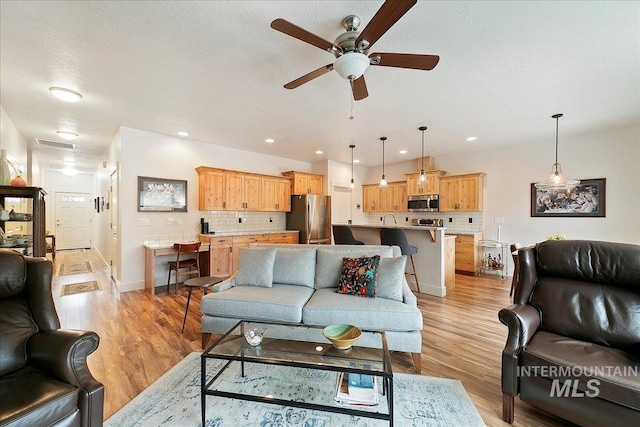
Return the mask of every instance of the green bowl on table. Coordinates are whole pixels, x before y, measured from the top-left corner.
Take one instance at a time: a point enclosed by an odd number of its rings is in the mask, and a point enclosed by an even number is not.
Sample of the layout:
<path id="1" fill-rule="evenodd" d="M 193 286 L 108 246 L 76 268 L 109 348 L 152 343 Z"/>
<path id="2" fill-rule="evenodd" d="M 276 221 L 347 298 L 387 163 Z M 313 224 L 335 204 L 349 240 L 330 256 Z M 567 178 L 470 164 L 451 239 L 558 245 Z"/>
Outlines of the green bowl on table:
<path id="1" fill-rule="evenodd" d="M 333 344 L 335 348 L 343 350 L 349 349 L 356 340 L 359 339 L 362 333 L 360 329 L 352 325 L 343 324 L 329 325 L 323 329 L 323 335 Z"/>

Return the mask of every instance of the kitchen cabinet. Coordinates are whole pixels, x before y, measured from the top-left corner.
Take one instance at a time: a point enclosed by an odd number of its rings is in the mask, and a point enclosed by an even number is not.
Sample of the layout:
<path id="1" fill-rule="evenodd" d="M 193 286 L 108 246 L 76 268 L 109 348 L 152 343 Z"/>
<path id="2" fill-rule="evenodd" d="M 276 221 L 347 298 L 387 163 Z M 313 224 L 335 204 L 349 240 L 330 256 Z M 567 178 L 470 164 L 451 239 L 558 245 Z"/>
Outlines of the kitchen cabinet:
<path id="1" fill-rule="evenodd" d="M 477 271 L 478 263 L 477 251 L 478 243 L 482 238 L 482 233 L 473 233 L 471 234 L 457 234 L 455 242 L 455 269 L 456 273 L 469 274 L 475 275 Z"/>
<path id="2" fill-rule="evenodd" d="M 196 169 L 199 177 L 199 210 L 209 211 L 224 210 L 225 208 L 225 172 L 221 170 L 200 167 Z"/>
<path id="3" fill-rule="evenodd" d="M 299 232 L 289 231 L 291 232 L 284 233 L 268 234 L 268 243 L 273 244 L 298 244 L 299 240 Z"/>
<path id="4" fill-rule="evenodd" d="M 46 247 L 45 236 L 46 232 L 45 215 L 45 202 L 44 198 L 47 193 L 41 187 L 26 187 L 0 186 L 0 203 L 6 211 L 12 211 L 12 201 L 16 200 L 15 205 L 20 206 L 25 206 L 27 211 L 18 212 L 14 210 L 14 216 L 6 220 L 0 220 L 0 226 L 8 237 L 26 239 L 26 243 L 18 243 L 15 239 L 12 246 L 19 249 L 23 252 L 38 257 L 46 257 Z M 9 246 L 10 243 L 5 243 L 4 245 Z"/>
<path id="5" fill-rule="evenodd" d="M 403 181 L 404 182 L 395 182 L 389 183 L 387 189 L 382 189 L 381 194 L 382 200 L 383 198 L 382 209 L 386 212 L 400 212 L 407 211 L 407 183 Z"/>
<path id="6" fill-rule="evenodd" d="M 420 195 L 439 194 L 440 190 L 440 177 L 446 173 L 445 171 L 436 170 L 434 171 L 429 171 L 425 173 L 427 179 L 426 182 L 419 182 L 419 173 L 409 174 L 405 174 L 407 177 L 406 186 L 407 184 L 407 195 Z"/>
<path id="7" fill-rule="evenodd" d="M 382 212 L 381 199 L 381 190 L 377 184 L 371 184 L 369 185 L 363 185 L 363 212 L 375 212 L 379 211 Z"/>
<path id="8" fill-rule="evenodd" d="M 241 173 L 231 172 L 225 172 L 225 206 L 226 210 L 236 210 L 260 211 L 260 195 L 261 181 L 259 176 Z"/>
<path id="9" fill-rule="evenodd" d="M 445 176 L 440 178 L 440 212 L 477 212 L 483 210 L 483 181 L 484 173 L 474 173 L 472 174 Z"/>
<path id="10" fill-rule="evenodd" d="M 286 178 L 270 177 L 261 177 L 260 211 L 266 212 L 270 211 L 279 212 L 287 212 L 291 210 L 291 186 L 290 179 Z"/>
<path id="11" fill-rule="evenodd" d="M 199 239 L 204 240 L 208 239 L 210 245 L 209 249 L 210 253 L 210 260 L 209 264 L 210 271 L 210 275 L 227 276 L 232 275 L 235 270 L 233 268 L 233 241 L 231 237 L 222 237 L 218 238 L 212 237 Z"/>
<path id="12" fill-rule="evenodd" d="M 457 236 L 445 236 L 445 285 L 448 291 L 455 289 L 455 266 L 456 256 L 455 258 L 456 240 Z"/>
<path id="13" fill-rule="evenodd" d="M 300 195 L 307 194 L 324 195 L 324 190 L 323 181 L 324 175 L 293 171 L 288 171 L 281 174 L 291 179 L 291 195 Z"/>

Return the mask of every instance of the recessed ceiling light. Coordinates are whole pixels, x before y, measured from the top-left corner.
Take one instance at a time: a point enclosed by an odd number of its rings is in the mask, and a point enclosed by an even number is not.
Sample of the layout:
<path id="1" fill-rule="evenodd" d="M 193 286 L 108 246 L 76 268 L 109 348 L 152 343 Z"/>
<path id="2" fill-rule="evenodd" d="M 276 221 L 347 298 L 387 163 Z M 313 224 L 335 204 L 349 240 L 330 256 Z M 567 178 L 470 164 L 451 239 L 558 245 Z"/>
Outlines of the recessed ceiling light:
<path id="1" fill-rule="evenodd" d="M 190 135 L 187 132 L 183 131 L 179 131 L 177 134 L 182 137 L 187 137 Z"/>
<path id="2" fill-rule="evenodd" d="M 321 155 L 319 154 L 323 154 L 323 151 L 319 150 L 318 151 L 317 149 L 316 154 Z"/>
<path id="3" fill-rule="evenodd" d="M 67 168 L 62 170 L 63 174 L 70 177 L 74 176 L 78 174 L 78 170 L 70 168 Z"/>
<path id="4" fill-rule="evenodd" d="M 356 160 L 355 158 L 354 163 L 358 163 L 361 161 L 357 159 Z"/>
<path id="5" fill-rule="evenodd" d="M 401 154 L 406 154 L 408 151 L 405 149 L 401 150 L 398 152 Z"/>
<path id="6" fill-rule="evenodd" d="M 468 142 L 471 142 L 477 140 L 477 137 L 473 136 L 466 138 L 467 143 Z"/>
<path id="7" fill-rule="evenodd" d="M 63 163 L 67 165 L 72 165 L 76 163 L 76 161 L 74 160 L 63 160 Z"/>
<path id="8" fill-rule="evenodd" d="M 56 133 L 62 138 L 68 140 L 74 140 L 78 138 L 80 136 L 76 133 L 65 131 L 57 131 Z"/>
<path id="9" fill-rule="evenodd" d="M 264 140 L 266 141 L 264 142 L 269 143 L 274 143 L 274 139 L 270 138 L 268 138 Z"/>
<path id="10" fill-rule="evenodd" d="M 51 93 L 59 99 L 68 102 L 76 102 L 83 98 L 81 94 L 72 90 L 60 87 L 50 87 L 49 89 Z"/>

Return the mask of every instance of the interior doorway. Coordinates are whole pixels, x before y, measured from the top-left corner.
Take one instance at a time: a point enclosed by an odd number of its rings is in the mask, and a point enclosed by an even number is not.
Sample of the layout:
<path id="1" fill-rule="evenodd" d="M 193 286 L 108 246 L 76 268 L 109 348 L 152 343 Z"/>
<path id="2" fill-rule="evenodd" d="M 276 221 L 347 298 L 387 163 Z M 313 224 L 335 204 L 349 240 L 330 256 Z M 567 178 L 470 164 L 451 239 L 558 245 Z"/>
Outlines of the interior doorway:
<path id="1" fill-rule="evenodd" d="M 87 193 L 62 193 L 56 192 L 55 219 L 56 250 L 74 249 L 87 248 L 91 248 L 91 225 L 92 207 L 93 199 L 91 195 Z"/>
<path id="2" fill-rule="evenodd" d="M 117 169 L 110 174 L 109 201 L 110 222 L 109 243 L 109 262 L 111 278 L 116 285 L 119 286 L 118 276 L 119 264 L 119 203 L 118 199 L 119 191 L 118 171 Z"/>

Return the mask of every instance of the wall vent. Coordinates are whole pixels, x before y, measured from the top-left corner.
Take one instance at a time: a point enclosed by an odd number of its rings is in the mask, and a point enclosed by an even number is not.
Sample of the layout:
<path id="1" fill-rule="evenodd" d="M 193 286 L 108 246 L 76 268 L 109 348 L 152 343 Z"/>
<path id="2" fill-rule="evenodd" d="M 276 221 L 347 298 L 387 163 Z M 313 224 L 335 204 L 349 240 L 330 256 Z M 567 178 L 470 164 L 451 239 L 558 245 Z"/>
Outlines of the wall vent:
<path id="1" fill-rule="evenodd" d="M 53 147 L 57 148 L 68 149 L 75 149 L 76 145 L 73 143 L 60 142 L 42 139 L 36 138 L 36 142 L 40 145 Z"/>

